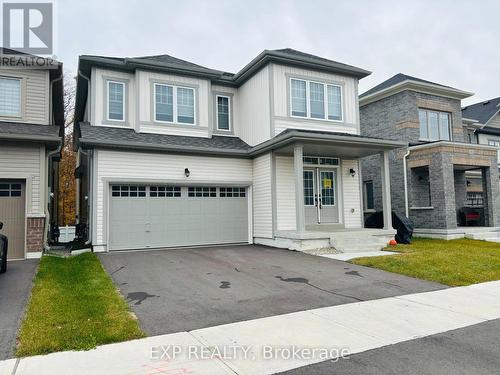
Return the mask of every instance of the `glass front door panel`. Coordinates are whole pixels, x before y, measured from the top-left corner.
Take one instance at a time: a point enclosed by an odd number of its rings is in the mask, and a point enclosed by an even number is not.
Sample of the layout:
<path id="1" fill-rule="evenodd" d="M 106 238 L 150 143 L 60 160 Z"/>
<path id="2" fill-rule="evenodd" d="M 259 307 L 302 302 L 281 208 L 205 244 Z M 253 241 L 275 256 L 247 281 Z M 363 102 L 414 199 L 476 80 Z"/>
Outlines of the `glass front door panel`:
<path id="1" fill-rule="evenodd" d="M 322 205 L 332 206 L 335 205 L 335 190 L 334 171 L 320 171 L 321 191 L 321 201 Z"/>

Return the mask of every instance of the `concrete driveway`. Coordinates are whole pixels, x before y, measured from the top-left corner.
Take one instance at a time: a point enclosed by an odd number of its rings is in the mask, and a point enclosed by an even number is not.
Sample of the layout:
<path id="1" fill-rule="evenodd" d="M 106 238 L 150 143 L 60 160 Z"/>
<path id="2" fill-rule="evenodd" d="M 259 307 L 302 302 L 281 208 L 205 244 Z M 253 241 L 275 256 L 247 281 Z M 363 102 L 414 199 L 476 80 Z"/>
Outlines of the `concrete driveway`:
<path id="1" fill-rule="evenodd" d="M 142 327 L 149 335 L 156 335 L 203 328 L 211 326 L 322 307 L 445 288 L 445 286 L 438 284 L 302 253 L 260 246 L 235 246 L 157 251 L 118 252 L 99 255 L 102 263 L 138 317 Z"/>
<path id="2" fill-rule="evenodd" d="M 0 275 L 0 360 L 12 358 L 16 343 L 17 333 L 19 329 L 31 291 L 33 280 L 39 260 L 24 260 L 22 261 L 9 261 L 6 273 Z"/>

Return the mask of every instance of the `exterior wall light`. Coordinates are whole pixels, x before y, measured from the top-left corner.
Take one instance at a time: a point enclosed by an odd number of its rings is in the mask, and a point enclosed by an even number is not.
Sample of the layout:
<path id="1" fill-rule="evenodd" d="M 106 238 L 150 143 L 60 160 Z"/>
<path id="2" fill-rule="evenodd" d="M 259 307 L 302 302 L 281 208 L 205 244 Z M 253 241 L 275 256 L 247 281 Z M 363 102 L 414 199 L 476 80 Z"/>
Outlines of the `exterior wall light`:
<path id="1" fill-rule="evenodd" d="M 188 168 L 185 168 L 184 173 L 186 177 L 189 177 L 190 176 L 190 172 Z"/>
<path id="2" fill-rule="evenodd" d="M 352 168 L 350 168 L 349 171 L 350 175 L 354 178 L 356 174 L 356 171 Z"/>

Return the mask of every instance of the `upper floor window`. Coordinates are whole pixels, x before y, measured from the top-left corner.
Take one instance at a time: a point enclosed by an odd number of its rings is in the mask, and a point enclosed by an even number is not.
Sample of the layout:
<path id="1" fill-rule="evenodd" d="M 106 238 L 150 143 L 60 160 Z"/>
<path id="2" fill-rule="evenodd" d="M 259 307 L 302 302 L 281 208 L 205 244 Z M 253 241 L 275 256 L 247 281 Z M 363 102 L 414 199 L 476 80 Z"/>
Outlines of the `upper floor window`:
<path id="1" fill-rule="evenodd" d="M 450 114 L 445 112 L 441 112 L 422 109 L 419 109 L 420 137 L 420 139 L 425 140 L 433 141 L 440 140 L 451 140 L 450 135 Z"/>
<path id="2" fill-rule="evenodd" d="M 230 98 L 227 96 L 216 95 L 217 109 L 217 130 L 228 131 L 230 130 Z"/>
<path id="3" fill-rule="evenodd" d="M 291 116 L 335 121 L 342 121 L 342 93 L 341 86 L 297 79 L 291 79 L 290 89 L 291 101 Z"/>
<path id="4" fill-rule="evenodd" d="M 0 116 L 19 117 L 21 116 L 21 80 L 16 78 L 12 78 L 0 77 Z"/>
<path id="5" fill-rule="evenodd" d="M 491 146 L 499 147 L 500 149 L 500 140 L 488 140 L 488 145 Z"/>
<path id="6" fill-rule="evenodd" d="M 119 121 L 125 121 L 125 83 L 121 82 L 111 81 L 107 81 L 108 101 L 108 120 Z"/>
<path id="7" fill-rule="evenodd" d="M 194 88 L 180 87 L 170 85 L 160 84 L 154 83 L 154 113 L 155 121 L 162 122 L 193 124 L 195 123 Z"/>

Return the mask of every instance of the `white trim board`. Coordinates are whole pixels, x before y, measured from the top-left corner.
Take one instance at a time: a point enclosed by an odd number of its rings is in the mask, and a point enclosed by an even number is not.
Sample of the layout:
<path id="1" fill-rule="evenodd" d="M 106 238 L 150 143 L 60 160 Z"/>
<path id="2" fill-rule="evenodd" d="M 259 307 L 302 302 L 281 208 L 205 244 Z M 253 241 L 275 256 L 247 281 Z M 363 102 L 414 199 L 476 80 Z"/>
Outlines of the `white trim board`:
<path id="1" fill-rule="evenodd" d="M 500 280 L 476 285 L 347 304 L 304 311 L 239 322 L 185 332 L 157 336 L 115 344 L 104 345 L 89 351 L 71 351 L 18 359 L 18 365 L 12 375 L 47 375 L 55 373 L 65 373 L 69 368 L 74 373 L 138 374 L 148 370 L 160 372 L 170 370 L 185 373 L 214 374 L 268 374 L 289 370 L 319 362 L 325 359 L 272 359 L 260 360 L 263 345 L 279 348 L 348 348 L 350 355 L 377 348 L 465 327 L 500 318 Z M 221 351 L 224 346 L 234 348 L 237 344 L 249 349 L 246 360 L 241 355 L 235 359 L 225 358 L 201 359 L 187 356 L 188 347 L 194 347 L 198 350 L 218 347 Z M 155 360 L 151 358 L 153 347 L 161 354 L 160 346 L 180 346 L 183 352 L 174 359 Z M 12 367 L 12 360 L 0 362 L 0 369 Z"/>

